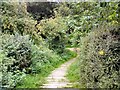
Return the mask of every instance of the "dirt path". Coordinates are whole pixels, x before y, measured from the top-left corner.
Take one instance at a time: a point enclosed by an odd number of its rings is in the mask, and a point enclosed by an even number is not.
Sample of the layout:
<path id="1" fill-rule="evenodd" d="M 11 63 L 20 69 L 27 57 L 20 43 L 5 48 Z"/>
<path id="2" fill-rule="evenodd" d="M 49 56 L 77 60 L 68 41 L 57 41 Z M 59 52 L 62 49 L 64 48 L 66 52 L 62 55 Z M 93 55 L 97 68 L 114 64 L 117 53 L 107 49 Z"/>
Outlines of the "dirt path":
<path id="1" fill-rule="evenodd" d="M 72 83 L 68 83 L 70 82 L 67 80 L 65 76 L 66 76 L 68 68 L 76 59 L 77 58 L 74 58 L 70 60 L 61 65 L 61 66 L 53 71 L 52 72 L 47 78 L 46 77 L 47 83 L 45 84 L 43 84 L 42 88 L 61 88 L 68 87 L 72 87 Z M 74 51 L 78 51 L 78 49 L 73 48 L 69 48 L 69 50 Z"/>

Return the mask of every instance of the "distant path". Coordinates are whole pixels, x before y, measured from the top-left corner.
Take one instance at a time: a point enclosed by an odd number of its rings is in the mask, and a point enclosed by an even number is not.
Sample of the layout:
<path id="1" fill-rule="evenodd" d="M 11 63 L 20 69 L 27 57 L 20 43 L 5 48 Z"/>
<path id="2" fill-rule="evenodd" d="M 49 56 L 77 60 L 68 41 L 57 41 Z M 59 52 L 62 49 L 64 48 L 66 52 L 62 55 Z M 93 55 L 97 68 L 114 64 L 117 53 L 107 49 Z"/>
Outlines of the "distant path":
<path id="1" fill-rule="evenodd" d="M 68 87 L 72 87 L 72 83 L 69 83 L 69 82 L 65 76 L 66 76 L 68 68 L 74 61 L 75 63 L 76 57 L 66 62 L 59 67 L 57 68 L 53 71 L 52 72 L 47 78 L 46 77 L 47 83 L 42 85 L 44 86 L 40 87 L 42 88 L 61 88 Z M 69 50 L 78 52 L 79 50 L 79 48 L 68 48 Z"/>

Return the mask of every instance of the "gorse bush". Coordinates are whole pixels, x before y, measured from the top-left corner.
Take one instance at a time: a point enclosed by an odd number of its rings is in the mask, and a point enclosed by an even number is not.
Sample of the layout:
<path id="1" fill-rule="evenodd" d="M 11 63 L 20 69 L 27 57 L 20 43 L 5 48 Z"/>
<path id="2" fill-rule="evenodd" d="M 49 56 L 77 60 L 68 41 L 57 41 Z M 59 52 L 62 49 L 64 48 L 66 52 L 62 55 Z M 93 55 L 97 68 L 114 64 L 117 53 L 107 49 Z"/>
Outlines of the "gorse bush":
<path id="1" fill-rule="evenodd" d="M 93 88 L 120 88 L 119 76 L 120 72 L 120 34 L 119 27 L 111 27 L 109 28 L 104 26 L 99 28 L 98 28 L 92 32 L 88 34 L 89 35 L 82 39 L 82 42 L 80 54 L 80 73 L 81 77 L 80 79 L 80 83 L 82 87 Z"/>

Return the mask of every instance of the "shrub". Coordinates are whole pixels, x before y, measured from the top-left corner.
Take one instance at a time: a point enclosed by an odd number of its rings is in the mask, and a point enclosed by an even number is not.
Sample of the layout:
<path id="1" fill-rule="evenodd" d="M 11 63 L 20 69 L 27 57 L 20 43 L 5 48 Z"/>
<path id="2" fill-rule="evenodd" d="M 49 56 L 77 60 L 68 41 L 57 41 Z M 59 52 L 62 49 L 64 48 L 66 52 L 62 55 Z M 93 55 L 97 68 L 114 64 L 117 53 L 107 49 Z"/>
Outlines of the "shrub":
<path id="1" fill-rule="evenodd" d="M 119 76 L 120 68 L 120 32 L 118 27 L 111 27 L 109 28 L 104 26 L 104 27 L 101 28 L 101 27 L 88 34 L 89 35 L 82 39 L 82 42 L 80 54 L 80 81 L 81 86 L 89 88 L 120 88 Z"/>
<path id="2" fill-rule="evenodd" d="M 52 19 L 54 18 L 50 18 L 45 20 L 41 20 L 41 22 L 37 25 L 38 31 L 38 32 L 41 36 L 49 45 L 49 47 L 50 49 L 55 51 L 59 53 L 62 53 L 65 47 L 65 44 L 67 41 L 65 34 L 67 27 L 65 24 L 64 19 L 61 17 L 55 17 L 57 18 Z"/>
<path id="3" fill-rule="evenodd" d="M 35 73 L 45 73 L 48 68 L 50 67 L 51 69 L 58 66 L 59 64 L 64 61 L 62 58 L 51 50 L 50 50 L 41 43 L 43 43 L 42 40 L 40 45 L 37 45 L 33 44 L 29 37 L 29 36 L 25 35 L 27 36 L 15 35 L 1 34 L 0 39 L 0 60 L 1 70 L 0 68 L 1 73 L 2 87 L 15 87 L 18 83 L 20 84 L 25 76 L 26 74 Z M 60 60 L 60 63 L 57 63 L 59 62 Z"/>
<path id="4" fill-rule="evenodd" d="M 0 28 L 1 28 L 0 32 L 7 34 L 16 35 L 14 34 L 19 33 L 20 35 L 24 35 L 28 34 L 27 35 L 29 34 L 33 40 L 34 39 L 36 42 L 34 43 L 38 43 L 41 39 L 39 35 L 38 35 L 36 31 L 35 24 L 38 22 L 32 19 L 34 18 L 30 17 L 30 14 L 28 14 L 25 7 L 26 7 L 26 3 L 22 2 L 24 3 L 19 4 L 19 2 L 14 2 L 16 3 L 5 1 L 7 2 L 1 2 L 0 5 L 0 13 L 1 11 L 0 18 Z M 20 7 L 19 9 L 15 7 Z"/>
<path id="5" fill-rule="evenodd" d="M 31 65 L 32 73 L 38 73 L 45 72 L 45 68 L 47 64 L 48 65 L 51 67 L 55 66 L 60 60 L 62 60 L 60 57 L 51 50 L 49 50 L 49 49 L 42 46 L 39 46 L 39 47 L 35 45 L 32 46 L 32 51 L 33 51 L 31 55 L 33 56 L 31 56 L 32 58 L 32 64 Z"/>
<path id="6" fill-rule="evenodd" d="M 17 82 L 19 82 L 22 77 L 23 77 L 24 73 L 24 69 L 25 69 L 30 66 L 31 62 L 31 43 L 33 43 L 29 40 L 29 36 L 11 35 L 6 34 L 2 35 L 1 33 L 0 40 L 0 54 L 1 58 L 0 59 L 2 63 L 1 62 L 2 69 L 1 67 L 2 75 L 2 85 L 6 87 L 13 87 L 15 86 Z"/>

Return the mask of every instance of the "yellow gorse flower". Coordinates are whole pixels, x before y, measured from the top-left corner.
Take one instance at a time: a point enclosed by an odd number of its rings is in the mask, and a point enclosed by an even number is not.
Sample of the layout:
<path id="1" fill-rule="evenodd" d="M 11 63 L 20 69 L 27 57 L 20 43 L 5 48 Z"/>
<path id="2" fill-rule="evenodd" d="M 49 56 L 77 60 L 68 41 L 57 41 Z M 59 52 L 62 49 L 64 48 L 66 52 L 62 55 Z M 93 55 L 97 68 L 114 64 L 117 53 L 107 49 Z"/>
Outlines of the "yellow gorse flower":
<path id="1" fill-rule="evenodd" d="M 102 50 L 101 49 L 98 53 L 101 55 L 104 55 L 106 53 Z"/>

